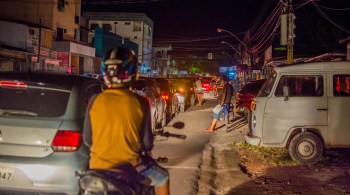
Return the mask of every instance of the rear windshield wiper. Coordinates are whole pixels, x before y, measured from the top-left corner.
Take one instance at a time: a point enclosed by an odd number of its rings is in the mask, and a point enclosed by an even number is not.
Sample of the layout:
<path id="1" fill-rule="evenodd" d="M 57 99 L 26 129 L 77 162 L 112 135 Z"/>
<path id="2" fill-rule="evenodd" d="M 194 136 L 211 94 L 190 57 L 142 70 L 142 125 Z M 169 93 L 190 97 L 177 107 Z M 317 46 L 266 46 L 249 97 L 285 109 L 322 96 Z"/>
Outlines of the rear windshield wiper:
<path id="1" fill-rule="evenodd" d="M 38 114 L 36 113 L 24 110 L 18 110 L 4 109 L 0 109 L 0 117 L 1 115 L 3 116 L 8 115 L 6 116 L 13 115 L 18 115 L 33 116 L 38 116 Z"/>

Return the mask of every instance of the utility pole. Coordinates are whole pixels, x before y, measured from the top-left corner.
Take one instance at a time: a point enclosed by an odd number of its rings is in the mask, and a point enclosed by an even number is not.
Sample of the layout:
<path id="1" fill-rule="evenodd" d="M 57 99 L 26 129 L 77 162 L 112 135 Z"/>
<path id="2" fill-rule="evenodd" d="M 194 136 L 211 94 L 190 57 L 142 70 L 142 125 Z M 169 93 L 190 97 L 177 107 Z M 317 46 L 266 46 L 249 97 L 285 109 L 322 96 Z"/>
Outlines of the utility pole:
<path id="1" fill-rule="evenodd" d="M 287 45 L 287 64 L 293 64 L 294 60 L 293 59 L 294 48 L 295 28 L 295 14 L 294 16 L 292 5 L 291 7 L 292 0 L 287 0 L 284 2 L 280 1 L 284 4 L 285 8 L 284 12 L 281 16 L 281 45 Z"/>
<path id="2" fill-rule="evenodd" d="M 41 44 L 41 39 L 42 23 L 41 18 L 39 18 L 39 32 L 38 47 L 38 52 L 37 61 L 39 65 L 39 67 L 43 72 L 44 68 L 43 65 L 40 64 L 40 60 Z"/>

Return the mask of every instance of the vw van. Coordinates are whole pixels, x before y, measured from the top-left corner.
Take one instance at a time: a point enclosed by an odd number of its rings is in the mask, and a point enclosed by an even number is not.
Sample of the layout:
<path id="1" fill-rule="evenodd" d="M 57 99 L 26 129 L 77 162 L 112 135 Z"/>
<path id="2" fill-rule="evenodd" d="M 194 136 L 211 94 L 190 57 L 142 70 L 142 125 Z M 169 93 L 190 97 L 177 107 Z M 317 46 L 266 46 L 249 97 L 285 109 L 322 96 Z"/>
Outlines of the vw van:
<path id="1" fill-rule="evenodd" d="M 301 64 L 287 65 L 275 67 L 251 105 L 252 112 L 249 127 L 249 132 L 245 137 L 246 142 L 256 146 L 269 147 L 286 147 L 292 159 L 301 164 L 311 164 L 316 162 L 322 157 L 324 149 L 339 148 L 350 148 L 350 122 L 349 118 L 350 114 L 350 61 L 344 61 L 342 62 L 324 62 Z"/>

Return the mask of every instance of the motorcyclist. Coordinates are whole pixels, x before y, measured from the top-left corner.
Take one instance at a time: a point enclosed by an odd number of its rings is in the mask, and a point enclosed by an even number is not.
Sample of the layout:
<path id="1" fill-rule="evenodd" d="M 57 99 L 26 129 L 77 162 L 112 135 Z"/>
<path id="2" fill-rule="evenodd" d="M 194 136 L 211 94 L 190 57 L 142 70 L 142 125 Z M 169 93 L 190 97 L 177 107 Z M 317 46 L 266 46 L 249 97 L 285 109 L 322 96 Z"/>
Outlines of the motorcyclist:
<path id="1" fill-rule="evenodd" d="M 105 82 L 111 87 L 96 96 L 93 96 L 87 109 L 84 126 L 84 141 L 90 148 L 90 154 L 89 169 L 110 169 L 124 163 L 129 163 L 135 167 L 140 173 L 151 180 L 151 185 L 155 186 L 156 194 L 169 194 L 169 174 L 167 170 L 161 167 L 154 161 L 151 163 L 145 161 L 151 161 L 152 158 L 144 159 L 142 154 L 150 153 L 153 147 L 153 137 L 151 127 L 150 102 L 146 99 L 130 91 L 132 83 L 136 80 L 137 72 L 137 60 L 133 51 L 122 47 L 109 50 L 103 60 L 101 68 L 102 75 Z"/>

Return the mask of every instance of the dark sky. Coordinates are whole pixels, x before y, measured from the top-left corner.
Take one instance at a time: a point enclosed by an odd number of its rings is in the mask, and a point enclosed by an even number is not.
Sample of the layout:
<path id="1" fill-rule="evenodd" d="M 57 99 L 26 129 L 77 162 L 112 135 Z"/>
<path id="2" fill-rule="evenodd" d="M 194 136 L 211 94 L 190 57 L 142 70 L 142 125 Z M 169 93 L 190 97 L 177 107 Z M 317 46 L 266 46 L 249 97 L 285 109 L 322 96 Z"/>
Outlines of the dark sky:
<path id="1" fill-rule="evenodd" d="M 226 45 L 221 44 L 221 41 L 226 41 L 236 46 L 239 42 L 227 33 L 219 33 L 216 31 L 217 27 L 221 27 L 234 33 L 242 40 L 244 39 L 244 32 L 250 31 L 250 36 L 255 38 L 255 41 L 251 43 L 252 47 L 256 46 L 261 52 L 271 41 L 266 41 L 273 32 L 269 32 L 264 36 L 260 29 L 273 29 L 275 22 L 273 22 L 269 25 L 264 25 L 267 20 L 280 1 L 278 0 L 118 0 L 103 1 L 91 0 L 83 0 L 83 11 L 104 11 L 127 12 L 140 12 L 144 13 L 154 21 L 154 44 L 171 43 L 176 50 L 181 51 L 187 54 L 192 52 L 197 53 L 206 53 L 210 52 L 217 53 L 228 52 L 235 53 Z M 350 0 L 322 0 L 314 1 L 315 4 L 306 0 L 293 0 L 293 8 L 297 17 L 296 22 L 296 53 L 302 53 L 311 51 L 317 53 L 323 52 L 330 49 L 336 49 L 339 39 L 350 36 Z M 273 45 L 279 46 L 279 27 L 274 37 Z M 225 39 L 220 36 L 227 36 Z"/>

